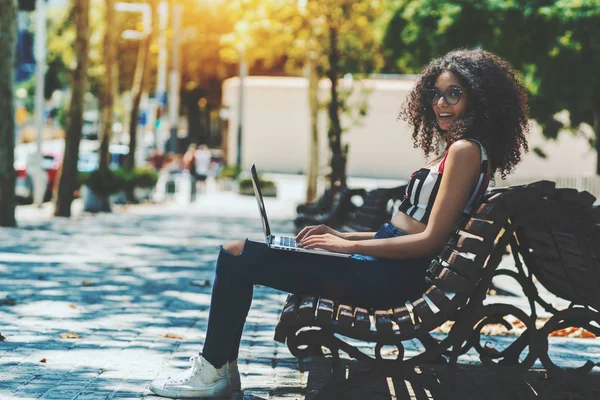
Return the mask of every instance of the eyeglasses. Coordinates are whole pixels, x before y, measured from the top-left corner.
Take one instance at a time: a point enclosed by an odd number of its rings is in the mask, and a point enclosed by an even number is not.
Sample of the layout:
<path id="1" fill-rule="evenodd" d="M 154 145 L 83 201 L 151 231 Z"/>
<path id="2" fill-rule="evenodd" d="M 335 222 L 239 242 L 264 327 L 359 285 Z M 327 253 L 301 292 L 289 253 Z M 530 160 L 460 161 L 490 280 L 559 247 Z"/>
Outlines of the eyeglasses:
<path id="1" fill-rule="evenodd" d="M 452 87 L 445 91 L 446 92 L 441 92 L 437 89 L 433 88 L 425 89 L 425 93 L 429 102 L 433 105 L 437 104 L 442 96 L 446 103 L 450 105 L 456 105 L 460 100 L 463 90 L 457 87 Z"/>

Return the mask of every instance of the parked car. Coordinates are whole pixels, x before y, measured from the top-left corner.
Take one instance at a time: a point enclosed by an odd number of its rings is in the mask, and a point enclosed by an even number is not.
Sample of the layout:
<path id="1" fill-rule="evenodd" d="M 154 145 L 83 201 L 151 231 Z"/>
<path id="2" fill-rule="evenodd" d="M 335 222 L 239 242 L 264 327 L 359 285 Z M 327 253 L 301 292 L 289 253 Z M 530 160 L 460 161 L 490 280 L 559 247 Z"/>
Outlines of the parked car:
<path id="1" fill-rule="evenodd" d="M 17 176 L 15 186 L 15 193 L 18 203 L 23 204 L 31 204 L 34 200 L 34 189 L 35 181 L 31 167 L 35 161 L 35 154 L 17 154 L 14 166 Z M 42 153 L 42 168 L 45 173 L 42 177 L 45 190 L 44 191 L 43 202 L 50 201 L 58 183 L 58 173 L 63 159 L 60 155 L 47 152 Z"/>

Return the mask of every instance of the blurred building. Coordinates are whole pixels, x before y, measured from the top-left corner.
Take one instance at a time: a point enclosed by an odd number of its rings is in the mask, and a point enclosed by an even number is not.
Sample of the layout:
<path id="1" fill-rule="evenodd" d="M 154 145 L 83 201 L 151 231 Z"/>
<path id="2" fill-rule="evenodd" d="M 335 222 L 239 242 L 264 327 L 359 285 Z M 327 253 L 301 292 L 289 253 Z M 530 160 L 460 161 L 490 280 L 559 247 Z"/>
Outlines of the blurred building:
<path id="1" fill-rule="evenodd" d="M 257 163 L 261 171 L 303 173 L 308 170 L 310 138 L 310 119 L 308 97 L 308 82 L 305 78 L 285 77 L 247 77 L 245 81 L 242 150 L 242 168 L 247 170 L 252 163 Z M 408 179 L 413 171 L 421 166 L 424 160 L 419 149 L 414 149 L 409 126 L 397 118 L 405 97 L 414 84 L 414 77 L 408 76 L 395 79 L 369 79 L 364 82 L 364 86 L 370 93 L 367 98 L 368 112 L 358 125 L 352 126 L 347 117 L 343 119 L 343 126 L 349 129 L 343 135 L 343 141 L 349 145 L 348 164 L 348 175 L 353 176 Z M 529 141 L 531 148 L 538 147 L 547 155 L 544 160 L 531 151 L 524 157 L 512 179 L 525 180 L 574 176 L 591 176 L 595 174 L 596 154 L 589 146 L 587 136 L 583 134 L 576 136 L 564 131 L 560 135 L 558 141 L 549 141 L 544 138 L 539 127 L 533 124 Z M 228 130 L 226 135 L 227 163 L 235 165 L 237 154 L 237 132 L 238 78 L 232 78 L 225 81 L 223 87 L 223 105 L 228 108 Z M 325 109 L 319 115 L 320 137 L 320 166 L 326 169 L 329 161 L 329 154 L 327 138 L 327 113 Z M 340 81 L 340 87 L 355 86 L 350 102 L 360 101 L 358 83 Z M 323 80 L 320 84 L 320 98 L 322 102 L 329 98 L 329 81 Z"/>

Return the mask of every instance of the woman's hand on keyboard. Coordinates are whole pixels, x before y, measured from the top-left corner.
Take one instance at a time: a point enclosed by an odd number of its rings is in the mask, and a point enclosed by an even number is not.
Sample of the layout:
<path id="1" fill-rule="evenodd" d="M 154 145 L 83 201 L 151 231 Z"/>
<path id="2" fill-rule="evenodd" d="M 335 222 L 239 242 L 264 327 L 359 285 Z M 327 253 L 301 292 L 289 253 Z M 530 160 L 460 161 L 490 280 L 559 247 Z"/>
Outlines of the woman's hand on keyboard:
<path id="1" fill-rule="evenodd" d="M 325 250 L 333 252 L 344 253 L 350 254 L 354 253 L 355 242 L 341 238 L 330 233 L 326 233 L 324 234 L 317 234 L 304 237 L 298 244 L 299 247 L 309 249 L 314 249 Z"/>
<path id="2" fill-rule="evenodd" d="M 311 236 L 316 235 L 330 234 L 337 237 L 342 238 L 344 237 L 344 234 L 337 231 L 330 227 L 326 225 L 318 225 L 314 226 L 308 226 L 304 228 L 296 235 L 295 239 L 298 244 L 304 239 Z"/>

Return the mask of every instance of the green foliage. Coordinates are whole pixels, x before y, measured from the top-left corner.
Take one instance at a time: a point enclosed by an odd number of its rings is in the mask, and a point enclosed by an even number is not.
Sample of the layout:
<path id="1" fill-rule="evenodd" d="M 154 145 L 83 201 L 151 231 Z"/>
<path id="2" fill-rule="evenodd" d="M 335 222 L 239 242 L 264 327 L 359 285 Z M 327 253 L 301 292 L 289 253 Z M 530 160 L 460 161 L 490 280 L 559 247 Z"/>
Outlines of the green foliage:
<path id="1" fill-rule="evenodd" d="M 220 178 L 227 178 L 237 180 L 241 172 L 241 169 L 236 165 L 227 165 L 221 170 L 220 174 Z"/>
<path id="2" fill-rule="evenodd" d="M 90 173 L 79 173 L 79 185 L 86 185 L 95 193 L 99 195 L 110 195 L 127 190 L 132 190 L 136 187 L 143 188 L 153 188 L 158 180 L 158 173 L 151 169 L 143 168 L 139 168 L 132 171 L 123 169 L 119 169 L 109 170 L 105 173 L 99 170 L 94 171 Z"/>
<path id="3" fill-rule="evenodd" d="M 583 122 L 596 127 L 596 137 L 600 136 L 600 82 L 596 77 L 600 67 L 600 0 L 559 0 L 555 1 L 539 0 L 520 1 L 508 0 L 481 0 L 476 2 L 468 0 L 401 0 L 386 32 L 384 43 L 386 50 L 386 72 L 416 72 L 432 58 L 459 47 L 477 47 L 492 51 L 505 58 L 521 71 L 524 83 L 530 94 L 530 116 L 541 124 L 545 136 L 555 139 L 562 128 L 577 130 Z M 555 116 L 564 109 L 569 112 L 568 124 L 559 121 Z"/>
<path id="4" fill-rule="evenodd" d="M 245 178 L 240 180 L 238 184 L 240 190 L 250 190 L 253 188 L 253 184 L 251 179 L 249 178 Z M 259 177 L 259 182 L 261 189 L 271 189 L 276 187 L 275 182 Z"/>
<path id="5" fill-rule="evenodd" d="M 124 190 L 127 186 L 127 179 L 124 173 L 119 170 L 113 170 L 103 171 L 97 170 L 87 174 L 81 174 L 80 177 L 81 184 L 85 185 L 96 194 L 100 196 L 106 196 L 114 194 Z"/>
<path id="6" fill-rule="evenodd" d="M 153 169 L 147 168 L 135 168 L 133 175 L 132 186 L 140 188 L 153 188 L 156 184 L 158 180 L 159 176 L 157 172 Z"/>

